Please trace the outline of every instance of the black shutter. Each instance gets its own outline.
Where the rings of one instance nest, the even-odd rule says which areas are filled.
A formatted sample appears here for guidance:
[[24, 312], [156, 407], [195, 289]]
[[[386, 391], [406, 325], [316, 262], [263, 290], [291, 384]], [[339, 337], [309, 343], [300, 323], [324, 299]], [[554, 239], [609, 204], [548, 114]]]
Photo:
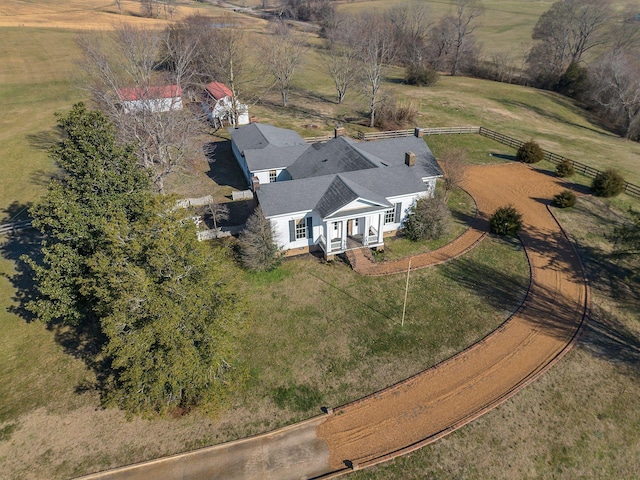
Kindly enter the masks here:
[[306, 222], [306, 237], [311, 240], [313, 240], [313, 222], [312, 217], [307, 217]]
[[401, 219], [401, 213], [402, 203], [397, 203], [395, 204], [394, 221], [396, 223], [400, 223]]
[[295, 224], [295, 220], [291, 220], [290, 219], [289, 224], [290, 242], [294, 242], [296, 239], [296, 234], [295, 229], [296, 225]]

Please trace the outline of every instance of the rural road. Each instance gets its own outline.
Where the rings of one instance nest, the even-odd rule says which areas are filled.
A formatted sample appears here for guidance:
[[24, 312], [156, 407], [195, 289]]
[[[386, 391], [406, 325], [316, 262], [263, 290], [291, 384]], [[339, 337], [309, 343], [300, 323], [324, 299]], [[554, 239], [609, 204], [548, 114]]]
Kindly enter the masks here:
[[[588, 310], [588, 286], [583, 274], [582, 265], [571, 244], [547, 207], [552, 196], [563, 189], [562, 181], [518, 163], [500, 165], [468, 167], [464, 188], [476, 199], [482, 226], [494, 208], [512, 203], [523, 214], [524, 226], [521, 236], [531, 267], [531, 286], [525, 302], [502, 326], [478, 343], [446, 361], [390, 388], [336, 409], [331, 413], [263, 435], [87, 476], [83, 480], [166, 479], [294, 479], [329, 478], [384, 461], [432, 442], [462, 426], [503, 402], [540, 375], [568, 351], [577, 335]], [[442, 256], [432, 255], [434, 264], [443, 261]], [[456, 256], [450, 246], [446, 256]], [[459, 245], [474, 245], [467, 240]]]

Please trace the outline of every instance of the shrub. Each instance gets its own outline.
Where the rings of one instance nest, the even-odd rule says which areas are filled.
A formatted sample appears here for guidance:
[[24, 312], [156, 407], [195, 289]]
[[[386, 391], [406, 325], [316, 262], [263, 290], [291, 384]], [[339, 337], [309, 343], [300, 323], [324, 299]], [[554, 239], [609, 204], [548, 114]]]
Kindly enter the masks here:
[[556, 167], [556, 173], [558, 177], [567, 177], [571, 176], [575, 173], [573, 165], [571, 161], [567, 159], [563, 159]]
[[522, 216], [512, 204], [508, 206], [500, 207], [494, 211], [490, 218], [490, 231], [500, 235], [515, 236], [522, 227]]
[[274, 233], [273, 229], [269, 220], [265, 218], [259, 206], [247, 220], [246, 227], [239, 236], [240, 257], [243, 264], [247, 269], [257, 272], [262, 271], [268, 271], [279, 265], [283, 253], [275, 242]]
[[532, 141], [528, 141], [523, 144], [517, 151], [517, 159], [522, 162], [530, 164], [540, 162], [543, 158], [544, 154], [540, 146], [536, 142]]
[[436, 84], [438, 79], [438, 75], [436, 71], [432, 66], [427, 64], [423, 65], [414, 65], [407, 67], [406, 71], [405, 78], [407, 84], [421, 87], [426, 86], [432, 86]]
[[560, 193], [554, 196], [552, 202], [553, 205], [559, 208], [566, 208], [575, 206], [576, 202], [576, 196], [571, 190], [565, 190]]
[[608, 169], [598, 174], [593, 181], [591, 186], [593, 193], [597, 196], [606, 197], [610, 197], [618, 195], [624, 191], [625, 187], [625, 180], [615, 169]]
[[447, 232], [451, 222], [451, 214], [449, 209], [442, 198], [419, 198], [411, 208], [403, 227], [403, 234], [411, 240], [416, 241], [438, 238]]
[[400, 102], [393, 98], [388, 98], [383, 100], [376, 113], [375, 124], [378, 128], [389, 129], [400, 128], [409, 125], [413, 125], [418, 114], [418, 110], [414, 102], [410, 101]]

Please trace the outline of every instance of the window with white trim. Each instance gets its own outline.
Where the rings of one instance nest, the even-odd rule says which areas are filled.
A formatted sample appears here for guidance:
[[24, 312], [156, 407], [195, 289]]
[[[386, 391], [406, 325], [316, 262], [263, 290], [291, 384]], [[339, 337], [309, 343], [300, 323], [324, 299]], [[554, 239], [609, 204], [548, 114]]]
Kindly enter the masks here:
[[303, 218], [301, 219], [296, 221], [295, 228], [295, 238], [296, 240], [300, 239], [304, 239], [307, 238], [307, 225], [306, 220], [307, 219]]
[[270, 183], [274, 183], [277, 182], [277, 171], [275, 170], [269, 170], [269, 181]]
[[385, 211], [384, 216], [384, 224], [394, 223], [395, 217], [395, 208], [393, 208]]

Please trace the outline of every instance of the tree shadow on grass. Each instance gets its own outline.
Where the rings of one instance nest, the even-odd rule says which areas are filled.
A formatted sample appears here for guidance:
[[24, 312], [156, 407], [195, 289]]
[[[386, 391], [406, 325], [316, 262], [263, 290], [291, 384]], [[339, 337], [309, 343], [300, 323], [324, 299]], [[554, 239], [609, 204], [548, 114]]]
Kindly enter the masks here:
[[[0, 237], [0, 255], [15, 264], [15, 273], [12, 275], [5, 273], [1, 275], [7, 278], [14, 289], [14, 294], [11, 299], [13, 303], [7, 307], [7, 311], [20, 317], [27, 323], [34, 321], [36, 317], [26, 307], [28, 303], [36, 299], [36, 294], [32, 270], [28, 263], [22, 258], [26, 257], [40, 263], [42, 257], [41, 250], [41, 234], [31, 227], [8, 234], [5, 238]], [[19, 202], [13, 202], [5, 211], [10, 217], [21, 216], [28, 212], [29, 204], [23, 204]]]
[[608, 359], [614, 363], [630, 367], [640, 374], [640, 339], [636, 333], [632, 331], [613, 314], [594, 304], [583, 334], [580, 339], [579, 347], [598, 357]]
[[[29, 310], [28, 305], [39, 299], [34, 279], [33, 270], [25, 258], [41, 263], [43, 257], [41, 247], [42, 235], [36, 229], [28, 228], [10, 234], [0, 241], [0, 255], [6, 259], [14, 262], [16, 272], [12, 275], [6, 273], [2, 275], [9, 280], [14, 292], [11, 305], [7, 307], [7, 311], [19, 317], [26, 323], [31, 323], [38, 320], [37, 316]], [[65, 353], [84, 361], [88, 368], [94, 371], [97, 381], [92, 385], [78, 385], [75, 390], [79, 393], [89, 390], [96, 390], [104, 394], [107, 380], [111, 373], [108, 363], [100, 355], [105, 339], [101, 332], [97, 321], [91, 322], [75, 327], [70, 327], [54, 321], [47, 324], [46, 328], [53, 333], [55, 341], [63, 347]], [[10, 209], [20, 211], [29, 207], [14, 201]]]
[[57, 128], [55, 129], [49, 129], [30, 134], [26, 136], [29, 145], [36, 149], [41, 150], [47, 151], [56, 143], [61, 140], [62, 136], [62, 131]]
[[[472, 291], [478, 296], [482, 298], [495, 308], [503, 310], [515, 310], [522, 302], [526, 294], [529, 283], [528, 276], [518, 275], [501, 271], [490, 265], [465, 257], [461, 257], [440, 267], [445, 276], [457, 283]], [[506, 239], [510, 242], [518, 243], [517, 239]]]

